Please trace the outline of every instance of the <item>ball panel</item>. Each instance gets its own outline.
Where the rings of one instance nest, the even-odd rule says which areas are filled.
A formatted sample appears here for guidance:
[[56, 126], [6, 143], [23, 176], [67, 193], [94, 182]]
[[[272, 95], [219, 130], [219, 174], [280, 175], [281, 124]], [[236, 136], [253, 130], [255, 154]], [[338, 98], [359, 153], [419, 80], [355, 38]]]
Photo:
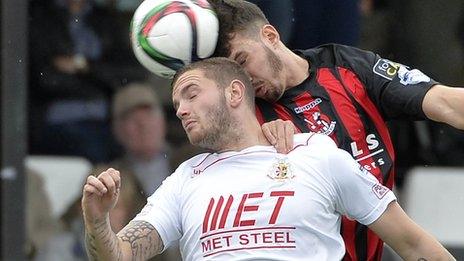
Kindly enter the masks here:
[[170, 78], [179, 69], [185, 65], [200, 58], [208, 58], [214, 51], [216, 44], [218, 32], [218, 23], [217, 18], [209, 3], [205, 0], [145, 0], [137, 9], [134, 15], [131, 26], [131, 40], [134, 53], [142, 65], [152, 72], [160, 76]]
[[177, 58], [187, 62], [190, 61], [191, 57], [190, 47], [192, 44], [192, 32], [189, 20], [183, 13], [174, 13], [160, 19], [158, 23], [154, 26], [149, 34], [149, 42], [151, 46], [155, 46], [158, 51], [168, 56]]
[[175, 70], [172, 69], [167, 66], [165, 66], [160, 62], [154, 59], [153, 58], [153, 57], [148, 55], [140, 46], [136, 46], [134, 45], [133, 49], [136, 57], [139, 62], [147, 69], [153, 73], [159, 76], [167, 78], [171, 78], [175, 74]]
[[197, 31], [197, 40], [198, 38], [197, 47], [197, 53], [198, 57], [203, 59], [208, 57], [212, 55], [216, 47], [217, 40], [219, 28], [218, 20], [214, 12], [208, 9], [202, 9], [197, 12], [200, 15], [197, 15], [197, 25], [196, 23]]

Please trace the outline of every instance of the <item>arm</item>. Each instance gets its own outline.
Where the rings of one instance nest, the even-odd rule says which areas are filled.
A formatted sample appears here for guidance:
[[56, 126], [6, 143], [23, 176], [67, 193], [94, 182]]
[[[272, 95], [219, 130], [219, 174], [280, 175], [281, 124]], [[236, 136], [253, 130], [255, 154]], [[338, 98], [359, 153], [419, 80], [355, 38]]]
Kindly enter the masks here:
[[126, 249], [123, 253], [123, 251], [119, 240], [111, 229], [109, 220], [109, 216], [99, 219], [89, 220], [84, 217], [85, 223], [85, 244], [89, 260], [127, 260], [124, 257], [128, 256]]
[[[444, 247], [409, 218], [397, 203], [393, 194], [389, 189], [380, 184], [376, 178], [352, 159], [350, 154], [345, 151], [339, 149], [327, 151], [330, 174], [326, 176], [333, 178], [333, 193], [335, 201], [335, 208], [339, 213], [344, 214], [353, 219], [367, 226], [372, 230], [384, 241], [389, 245], [405, 260], [455, 260]], [[334, 162], [338, 164], [330, 164]]]
[[154, 227], [149, 223], [145, 221], [132, 221], [116, 235], [120, 241], [123, 248], [130, 250], [131, 254], [130, 256], [130, 260], [143, 260], [148, 259], [158, 254], [160, 254], [164, 247], [161, 239], [158, 233]]
[[[408, 67], [381, 57], [371, 52], [365, 51], [355, 48], [339, 45], [335, 45], [335, 50], [338, 58], [337, 63], [343, 67], [347, 66], [356, 76], [353, 82], [347, 82], [346, 84], [355, 98], [363, 107], [370, 106], [371, 101], [381, 114], [384, 121], [396, 119], [417, 120], [423, 120], [427, 118], [423, 109], [423, 103], [425, 95], [429, 92], [431, 88], [439, 83], [427, 76], [419, 70]], [[347, 75], [351, 78], [350, 73], [342, 70], [340, 73], [340, 77]], [[360, 82], [356, 83], [358, 78]]]
[[392, 201], [383, 214], [378, 219], [368, 226], [371, 229], [383, 240], [389, 245], [405, 260], [455, 260], [449, 252], [435, 239], [429, 234], [421, 228], [409, 218], [396, 201]]
[[97, 177], [89, 176], [83, 190], [82, 208], [84, 216], [86, 237], [86, 248], [90, 260], [137, 260], [149, 258], [161, 252], [163, 245], [161, 240], [157, 232], [153, 226], [146, 222], [140, 221], [135, 221], [131, 222], [116, 235], [112, 230], [110, 226], [109, 215], [109, 211], [113, 209], [118, 199], [120, 187], [120, 179], [119, 172], [111, 168], [103, 172]]
[[146, 221], [132, 221], [116, 235], [111, 229], [109, 219], [105, 218], [104, 220], [97, 221], [90, 225], [86, 225], [85, 241], [88, 256], [90, 260], [146, 260], [162, 252], [163, 246], [161, 239], [154, 227]]
[[459, 129], [464, 130], [464, 88], [451, 87], [442, 85], [436, 85], [427, 92], [424, 98], [422, 106], [425, 114], [428, 118], [435, 121], [442, 122], [446, 123], [454, 127]]

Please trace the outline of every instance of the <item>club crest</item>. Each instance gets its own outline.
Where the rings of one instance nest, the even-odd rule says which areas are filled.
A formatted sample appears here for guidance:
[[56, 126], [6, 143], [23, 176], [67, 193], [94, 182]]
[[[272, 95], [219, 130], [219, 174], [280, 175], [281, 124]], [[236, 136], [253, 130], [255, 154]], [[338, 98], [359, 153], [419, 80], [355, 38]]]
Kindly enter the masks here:
[[282, 181], [283, 181], [294, 178], [294, 175], [290, 165], [287, 160], [286, 158], [278, 158], [276, 162], [272, 165], [271, 169], [268, 175], [271, 179]]

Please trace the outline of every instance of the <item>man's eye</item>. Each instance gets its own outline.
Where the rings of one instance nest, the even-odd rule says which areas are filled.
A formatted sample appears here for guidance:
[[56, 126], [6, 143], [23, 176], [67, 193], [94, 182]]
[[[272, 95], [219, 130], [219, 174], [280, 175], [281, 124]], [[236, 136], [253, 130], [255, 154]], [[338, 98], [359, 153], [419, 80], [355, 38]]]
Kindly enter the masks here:
[[191, 94], [193, 95], [190, 95], [189, 99], [193, 99], [198, 96], [195, 94]]

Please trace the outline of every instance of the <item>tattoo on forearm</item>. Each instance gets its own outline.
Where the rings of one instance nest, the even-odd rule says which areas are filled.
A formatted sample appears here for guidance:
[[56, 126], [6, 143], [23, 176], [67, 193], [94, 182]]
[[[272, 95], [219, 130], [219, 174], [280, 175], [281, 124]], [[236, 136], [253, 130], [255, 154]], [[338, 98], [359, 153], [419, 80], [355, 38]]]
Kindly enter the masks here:
[[85, 233], [85, 238], [87, 253], [90, 260], [97, 260], [98, 255], [97, 250], [95, 244], [95, 237], [92, 235], [88, 233]]
[[148, 258], [160, 253], [162, 251], [163, 247], [161, 240], [158, 234], [155, 229], [150, 223], [143, 221], [131, 221], [129, 225], [124, 228], [118, 233], [118, 237], [124, 242], [128, 242], [131, 246], [132, 252], [132, 257], [137, 260]]
[[[90, 233], [86, 230], [86, 246], [88, 255], [90, 260], [100, 260], [102, 259], [100, 255], [103, 252], [107, 252], [108, 258], [111, 258], [111, 260], [122, 260], [122, 251], [119, 245], [118, 239], [112, 231], [110, 227], [107, 223], [105, 219], [97, 220], [93, 223], [94, 228], [94, 232]], [[97, 248], [98, 244], [102, 249]]]

